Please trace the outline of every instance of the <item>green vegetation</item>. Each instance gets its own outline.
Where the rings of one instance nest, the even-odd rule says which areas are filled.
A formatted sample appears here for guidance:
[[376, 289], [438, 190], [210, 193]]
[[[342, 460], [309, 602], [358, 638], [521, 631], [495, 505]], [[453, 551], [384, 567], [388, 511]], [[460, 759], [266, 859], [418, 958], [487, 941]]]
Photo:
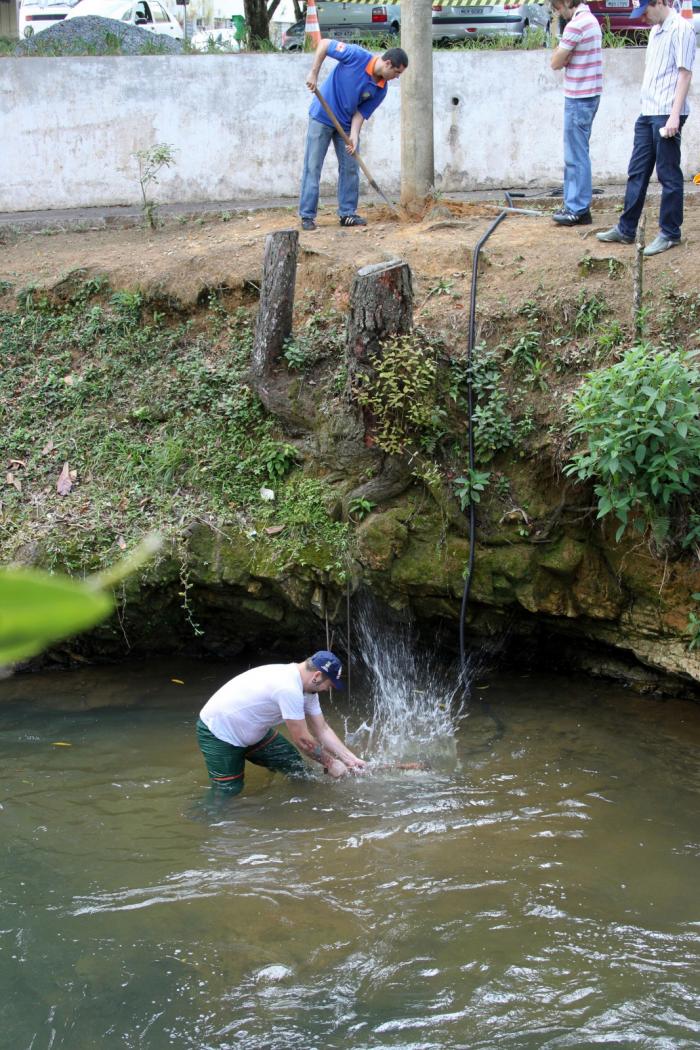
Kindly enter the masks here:
[[[327, 509], [328, 487], [299, 470], [296, 447], [283, 439], [244, 379], [252, 341], [249, 315], [242, 309], [228, 315], [214, 299], [203, 317], [183, 322], [166, 317], [167, 304], [149, 305], [138, 291], [113, 293], [100, 278], [73, 282], [74, 290], [62, 304], [29, 289], [19, 296], [17, 311], [0, 313], [0, 336], [5, 356], [0, 381], [0, 453], [8, 465], [0, 529], [2, 561], [31, 558], [48, 568], [82, 573], [114, 560], [145, 533], [157, 530], [173, 542], [196, 520], [220, 527], [231, 522], [255, 538], [261, 549], [273, 545], [280, 565], [300, 554], [324, 570], [342, 573], [349, 526], [331, 519]], [[274, 498], [263, 499], [262, 489], [270, 489]], [[273, 537], [264, 531], [277, 526]]]
[[650, 528], [657, 542], [663, 542], [669, 534], [670, 516], [675, 507], [695, 494], [700, 482], [700, 375], [689, 355], [680, 350], [667, 352], [655, 350], [648, 345], [639, 345], [626, 352], [618, 363], [589, 375], [574, 397], [570, 408], [571, 434], [585, 438], [586, 449], [575, 454], [565, 471], [583, 481], [593, 480], [599, 519], [611, 514], [618, 520], [617, 540], [621, 538], [630, 521], [641, 532]]
[[481, 496], [489, 482], [491, 476], [490, 472], [484, 472], [468, 469], [464, 475], [454, 479], [453, 484], [455, 494], [460, 502], [461, 509], [465, 510], [471, 503], [479, 503]]
[[158, 548], [160, 541], [157, 536], [148, 537], [131, 555], [108, 572], [80, 581], [59, 575], [51, 575], [35, 569], [19, 568], [0, 571], [0, 669], [35, 656], [53, 643], [93, 627], [112, 613], [114, 606], [112, 588], [140, 567]]
[[374, 430], [376, 445], [387, 453], [396, 454], [419, 450], [432, 452], [445, 432], [444, 421], [446, 414], [440, 403], [437, 380], [438, 374], [436, 349], [428, 342], [415, 334], [384, 342], [380, 354], [370, 358], [371, 372], [362, 372], [357, 374], [354, 393], [358, 403], [371, 412], [375, 422]]
[[138, 177], [142, 199], [142, 210], [145, 221], [151, 229], [156, 229], [159, 224], [157, 203], [149, 195], [149, 189], [158, 183], [159, 175], [163, 168], [167, 168], [175, 164], [174, 149], [171, 145], [160, 143], [146, 149], [137, 151], [134, 155], [138, 165]]

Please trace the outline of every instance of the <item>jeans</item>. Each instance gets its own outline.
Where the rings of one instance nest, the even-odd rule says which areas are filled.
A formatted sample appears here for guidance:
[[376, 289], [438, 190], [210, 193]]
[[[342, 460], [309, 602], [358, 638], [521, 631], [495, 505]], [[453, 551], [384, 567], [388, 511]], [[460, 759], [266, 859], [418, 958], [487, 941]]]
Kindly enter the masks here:
[[326, 154], [332, 140], [338, 160], [339, 175], [338, 182], [338, 216], [343, 217], [356, 214], [359, 195], [359, 167], [354, 157], [347, 153], [343, 140], [334, 128], [310, 118], [306, 142], [300, 199], [299, 213], [302, 218], [314, 219], [317, 213], [321, 172]]
[[[662, 234], [672, 240], [680, 240], [683, 217], [683, 177], [681, 167], [681, 130], [673, 138], [664, 138], [659, 135], [660, 128], [665, 126], [668, 115], [640, 115], [635, 124], [633, 149], [628, 168], [628, 179], [623, 210], [617, 226], [624, 236], [634, 238], [644, 205], [649, 181], [655, 167], [662, 190], [659, 225]], [[686, 117], [680, 117], [680, 127], [685, 123]]]
[[590, 207], [592, 196], [592, 182], [589, 144], [593, 120], [598, 110], [600, 95], [579, 99], [565, 98], [564, 123], [564, 208], [576, 215], [586, 212]]

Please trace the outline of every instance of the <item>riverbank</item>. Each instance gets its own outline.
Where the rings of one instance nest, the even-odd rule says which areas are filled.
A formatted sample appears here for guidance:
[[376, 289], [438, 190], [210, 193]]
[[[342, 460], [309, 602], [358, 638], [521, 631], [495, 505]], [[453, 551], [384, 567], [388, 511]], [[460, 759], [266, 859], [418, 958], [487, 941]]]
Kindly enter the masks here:
[[[68, 648], [76, 658], [168, 650], [234, 656], [248, 646], [280, 653], [326, 629], [342, 631], [348, 590], [366, 589], [427, 633], [454, 647], [469, 539], [464, 504], [466, 460], [465, 350], [472, 248], [499, 208], [487, 201], [437, 202], [419, 223], [398, 224], [381, 208], [369, 206], [367, 230], [340, 231], [331, 212], [323, 212], [319, 233], [301, 236], [294, 333], [278, 375], [278, 413], [270, 415], [260, 403], [248, 369], [266, 233], [293, 224], [289, 212], [226, 213], [171, 221], [154, 233], [134, 228], [6, 235], [0, 287], [2, 336], [8, 363], [1, 380], [4, 409], [1, 450], [6, 466], [2, 513], [2, 557], [81, 573], [115, 560], [149, 530], [167, 537], [162, 559], [123, 589], [115, 621]], [[511, 216], [487, 244], [480, 277], [477, 394], [478, 535], [468, 637], [500, 655], [601, 672], [644, 689], [693, 692], [700, 678], [692, 625], [700, 578], [691, 532], [692, 500], [672, 506], [665, 536], [631, 528], [616, 541], [617, 521], [598, 519], [592, 486], [577, 484], [562, 472], [576, 447], [567, 407], [584, 374], [618, 363], [635, 340], [632, 310], [633, 250], [599, 244], [593, 232], [615, 222], [617, 201], [596, 201], [593, 228], [555, 230], [548, 218]], [[349, 391], [344, 326], [356, 268], [394, 257], [408, 261], [413, 277], [415, 336], [409, 348], [429, 377], [427, 393], [406, 398], [427, 408], [421, 419], [403, 423], [401, 445], [389, 454], [367, 430], [357, 387]], [[700, 210], [691, 194], [682, 247], [646, 264], [642, 324], [649, 347], [696, 349], [700, 328], [693, 245], [700, 231]]]

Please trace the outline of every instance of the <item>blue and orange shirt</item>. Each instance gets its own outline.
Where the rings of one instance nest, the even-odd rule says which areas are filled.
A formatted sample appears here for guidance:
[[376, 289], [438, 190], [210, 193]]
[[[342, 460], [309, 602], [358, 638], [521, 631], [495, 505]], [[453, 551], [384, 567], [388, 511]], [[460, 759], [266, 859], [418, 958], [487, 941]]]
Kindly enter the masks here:
[[[354, 112], [359, 111], [366, 121], [386, 97], [387, 85], [385, 80], [375, 80], [372, 73], [377, 58], [360, 46], [334, 40], [329, 43], [327, 56], [336, 60], [337, 64], [320, 89], [321, 93], [344, 129], [349, 133]], [[313, 119], [332, 127], [332, 123], [317, 98], [313, 99], [309, 112]]]

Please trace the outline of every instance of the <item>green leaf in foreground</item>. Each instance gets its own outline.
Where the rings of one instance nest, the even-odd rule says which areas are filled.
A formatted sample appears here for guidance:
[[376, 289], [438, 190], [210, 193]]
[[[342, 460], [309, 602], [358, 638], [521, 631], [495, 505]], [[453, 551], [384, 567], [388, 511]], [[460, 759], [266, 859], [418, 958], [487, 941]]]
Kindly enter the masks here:
[[137, 570], [158, 550], [162, 542], [160, 535], [150, 534], [145, 537], [128, 556], [101, 573], [84, 580], [78, 580], [62, 575], [54, 575], [32, 568], [0, 569], [0, 667], [28, 659], [54, 643], [91, 628], [111, 614], [114, 608], [112, 589]]
[[113, 610], [112, 596], [96, 590], [85, 582], [28, 569], [0, 570], [0, 667], [33, 657], [48, 645], [92, 627], [108, 616]]

